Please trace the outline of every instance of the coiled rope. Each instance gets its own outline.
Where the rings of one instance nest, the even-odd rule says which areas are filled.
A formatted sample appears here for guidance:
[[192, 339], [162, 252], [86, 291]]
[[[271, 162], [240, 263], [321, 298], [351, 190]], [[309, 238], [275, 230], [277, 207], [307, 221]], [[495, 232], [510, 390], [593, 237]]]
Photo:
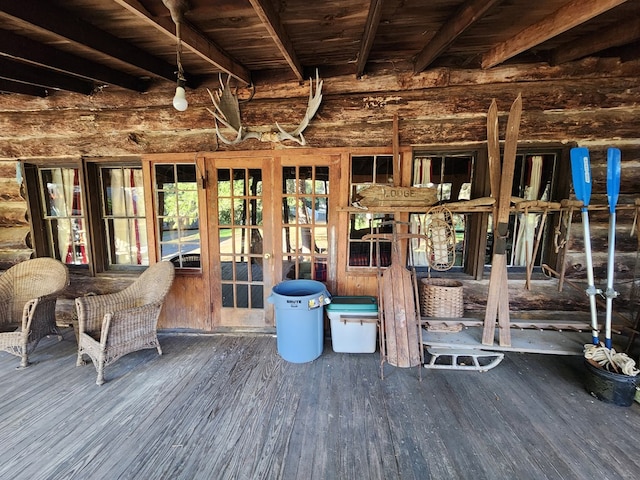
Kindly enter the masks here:
[[596, 362], [605, 369], [611, 371], [612, 367], [614, 372], [630, 376], [636, 376], [640, 371], [634, 366], [636, 365], [635, 361], [626, 354], [621, 352], [616, 352], [615, 349], [608, 349], [602, 344], [598, 345], [590, 344], [585, 344], [584, 349], [584, 357], [588, 360], [592, 360]]

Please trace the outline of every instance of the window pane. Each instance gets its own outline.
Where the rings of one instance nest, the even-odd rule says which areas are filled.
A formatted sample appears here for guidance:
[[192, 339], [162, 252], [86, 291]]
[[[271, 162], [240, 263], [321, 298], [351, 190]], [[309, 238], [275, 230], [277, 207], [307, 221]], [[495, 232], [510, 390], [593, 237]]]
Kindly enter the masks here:
[[366, 214], [350, 214], [350, 221], [349, 244], [349, 266], [372, 267], [380, 266], [385, 267], [390, 265], [391, 261], [391, 243], [383, 240], [363, 239], [366, 235], [378, 233], [391, 233], [392, 229], [393, 215], [378, 213], [368, 213]]
[[[528, 200], [539, 200], [548, 201], [552, 200], [553, 182], [556, 163], [556, 154], [548, 154], [524, 153], [517, 156], [513, 183], [512, 194]], [[545, 248], [539, 248], [536, 259], [532, 259], [537, 229], [545, 227], [541, 223], [542, 214], [538, 212], [532, 213], [521, 212], [510, 216], [509, 231], [507, 242], [507, 256], [510, 266], [526, 266], [529, 261], [533, 261], [536, 266], [542, 263], [541, 255]], [[541, 244], [543, 245], [549, 241], [548, 234], [542, 237]]]
[[102, 189], [101, 195], [108, 265], [148, 265], [148, 257], [143, 181], [141, 168], [115, 167], [102, 167], [100, 171]]
[[[431, 211], [412, 214], [410, 218], [411, 232], [426, 235], [426, 239], [412, 239], [410, 243], [409, 262], [417, 266], [429, 266], [430, 261], [433, 268], [444, 269], [465, 265], [467, 253], [466, 246], [468, 242], [468, 226], [467, 217], [463, 214], [451, 214], [447, 211], [446, 217], [441, 216], [442, 211], [435, 208]], [[465, 154], [451, 154], [445, 155], [418, 153], [413, 159], [412, 186], [436, 187], [439, 200], [445, 208], [447, 203], [470, 199], [474, 172], [475, 156]]]
[[388, 155], [381, 155], [379, 156], [353, 156], [351, 160], [351, 203], [355, 202], [359, 198], [357, 194], [363, 189], [375, 184], [379, 184], [388, 185], [393, 184], [393, 165], [392, 156]]
[[87, 233], [85, 228], [82, 193], [79, 178], [79, 170], [75, 168], [44, 168], [39, 170], [42, 191], [43, 219], [46, 227], [45, 231], [49, 247], [50, 255], [66, 264], [88, 265], [88, 256]]
[[106, 234], [110, 265], [148, 265], [148, 251], [146, 241], [146, 219], [119, 219], [107, 218], [105, 221]]
[[[179, 164], [169, 165], [164, 164], [155, 166], [156, 174], [156, 192], [158, 223], [158, 234], [161, 259], [168, 259], [178, 266], [186, 266], [184, 262], [188, 261], [189, 266], [199, 262], [194, 255], [200, 255], [199, 207], [196, 168], [194, 164]], [[189, 255], [190, 259], [181, 258]]]

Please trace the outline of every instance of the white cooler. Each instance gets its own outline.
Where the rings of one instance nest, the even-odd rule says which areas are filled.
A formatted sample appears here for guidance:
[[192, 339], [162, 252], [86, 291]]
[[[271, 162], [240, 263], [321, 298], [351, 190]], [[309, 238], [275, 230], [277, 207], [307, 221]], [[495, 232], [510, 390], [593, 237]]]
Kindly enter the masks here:
[[333, 352], [346, 353], [374, 353], [376, 349], [378, 310], [376, 298], [371, 296], [336, 296], [331, 298], [331, 303], [325, 306], [325, 310], [330, 321]]

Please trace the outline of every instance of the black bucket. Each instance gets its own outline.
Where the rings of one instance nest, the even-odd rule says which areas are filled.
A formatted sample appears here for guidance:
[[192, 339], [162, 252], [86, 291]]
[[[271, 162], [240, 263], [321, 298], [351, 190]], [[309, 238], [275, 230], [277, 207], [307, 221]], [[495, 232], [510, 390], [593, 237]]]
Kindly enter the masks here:
[[585, 361], [587, 372], [585, 380], [585, 385], [588, 392], [598, 399], [604, 402], [627, 407], [632, 405], [636, 392], [636, 385], [637, 377], [611, 372], [601, 368], [596, 367], [587, 361]]

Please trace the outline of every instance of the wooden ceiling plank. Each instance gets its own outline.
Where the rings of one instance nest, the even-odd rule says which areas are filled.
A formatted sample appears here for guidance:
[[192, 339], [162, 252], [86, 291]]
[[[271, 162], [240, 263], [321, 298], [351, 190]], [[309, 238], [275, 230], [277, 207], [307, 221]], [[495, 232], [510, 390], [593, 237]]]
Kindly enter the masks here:
[[[203, 33], [184, 20], [181, 24], [180, 35], [183, 48], [186, 48], [210, 64], [246, 84], [251, 84], [251, 74], [247, 68], [227, 55], [222, 49], [215, 44]], [[157, 17], [150, 12], [137, 0], [113, 0], [113, 1], [172, 39], [175, 43], [177, 40], [174, 21], [167, 17]]]
[[616, 47], [628, 44], [640, 39], [640, 18], [634, 18], [629, 21], [622, 23], [617, 23], [614, 28], [608, 28], [601, 30], [587, 38], [580, 38], [574, 41], [561, 46], [554, 50], [552, 57], [552, 63], [555, 65], [579, 59], [589, 55], [609, 48]]
[[269, 33], [277, 47], [291, 68], [298, 81], [302, 81], [304, 78], [303, 68], [298, 58], [292, 43], [282, 24], [279, 16], [273, 7], [272, 3], [265, 0], [249, 0], [254, 10]]
[[92, 25], [74, 16], [72, 12], [66, 11], [43, 0], [30, 0], [26, 2], [18, 2], [11, 0], [0, 0], [0, 16], [5, 15], [32, 25], [55, 34], [60, 37], [104, 54], [163, 78], [173, 81], [176, 79], [175, 66], [155, 57], [123, 40], [99, 29]]
[[468, 0], [457, 10], [455, 14], [446, 21], [431, 40], [426, 44], [422, 51], [418, 53], [414, 61], [414, 74], [418, 74], [425, 69], [442, 53], [467, 29], [483, 16], [491, 7], [503, 0]]
[[94, 84], [91, 82], [59, 73], [51, 70], [45, 70], [40, 68], [10, 60], [5, 57], [0, 57], [0, 78], [17, 81], [24, 83], [42, 87], [65, 90], [90, 95], [94, 90]]
[[481, 66], [485, 69], [495, 66], [539, 44], [589, 20], [629, 0], [572, 0], [552, 14], [538, 22], [524, 29], [511, 38], [496, 45], [483, 55]]
[[364, 70], [369, 57], [370, 52], [373, 45], [382, 14], [382, 8], [384, 0], [371, 0], [371, 2], [365, 27], [360, 49], [358, 55], [356, 69], [356, 77], [359, 78], [364, 74]]
[[142, 92], [147, 90], [150, 81], [138, 78], [110, 68], [98, 63], [76, 56], [22, 36], [0, 29], [0, 42], [3, 46], [3, 50], [0, 54], [42, 67], [51, 69], [68, 74], [81, 77], [105, 84], [115, 85], [135, 91]]
[[0, 92], [13, 93], [17, 93], [31, 96], [46, 97], [48, 93], [46, 89], [42, 87], [22, 83], [0, 78]]

